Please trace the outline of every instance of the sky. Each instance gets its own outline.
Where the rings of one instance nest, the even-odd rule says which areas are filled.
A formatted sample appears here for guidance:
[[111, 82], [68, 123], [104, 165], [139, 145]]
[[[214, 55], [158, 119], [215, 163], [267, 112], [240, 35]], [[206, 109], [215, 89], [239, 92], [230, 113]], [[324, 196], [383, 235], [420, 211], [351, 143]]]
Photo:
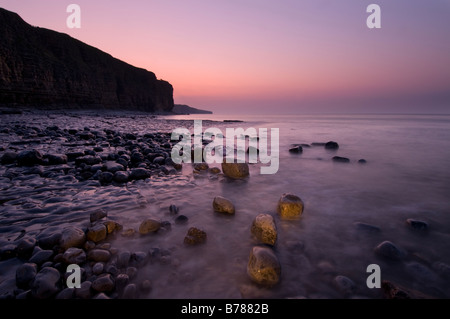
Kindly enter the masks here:
[[[17, 13], [29, 24], [65, 33], [135, 66], [147, 69], [173, 85], [175, 103], [210, 110], [217, 114], [238, 113], [280, 114], [341, 113], [450, 113], [450, 0], [188, 0], [69, 0], [0, 0], [0, 7]], [[81, 7], [81, 28], [68, 28], [66, 21], [70, 14], [65, 10], [73, 2]], [[371, 14], [366, 11], [371, 3], [378, 4], [381, 10], [381, 28], [368, 28], [366, 21]]]

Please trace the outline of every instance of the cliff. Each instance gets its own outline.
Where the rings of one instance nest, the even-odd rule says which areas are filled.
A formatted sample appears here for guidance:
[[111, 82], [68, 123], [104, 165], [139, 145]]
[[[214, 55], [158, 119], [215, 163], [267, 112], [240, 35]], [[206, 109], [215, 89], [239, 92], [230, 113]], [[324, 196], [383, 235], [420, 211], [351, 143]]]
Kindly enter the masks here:
[[172, 110], [173, 113], [182, 115], [195, 114], [213, 114], [213, 112], [205, 110], [203, 110], [191, 107], [187, 105], [177, 104], [175, 104]]
[[123, 109], [153, 112], [170, 112], [174, 105], [172, 85], [166, 81], [158, 80], [154, 73], [130, 65], [113, 57], [106, 53], [64, 34], [38, 27], [33, 27], [20, 18], [17, 14], [0, 8], [0, 105], [16, 107], [69, 108], [92, 108]]

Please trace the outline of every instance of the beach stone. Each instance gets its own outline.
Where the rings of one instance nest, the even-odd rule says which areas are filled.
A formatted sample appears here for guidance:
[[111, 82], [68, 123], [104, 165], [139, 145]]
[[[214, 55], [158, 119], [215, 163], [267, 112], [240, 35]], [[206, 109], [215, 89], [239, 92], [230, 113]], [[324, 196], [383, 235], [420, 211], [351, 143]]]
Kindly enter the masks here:
[[91, 290], [92, 282], [90, 281], [83, 281], [80, 288], [75, 289], [75, 296], [80, 299], [85, 299], [83, 300], [89, 299], [93, 296], [92, 289]]
[[121, 235], [124, 237], [131, 237], [135, 235], [136, 231], [134, 229], [130, 228], [131, 229], [128, 229], [122, 232]]
[[251, 280], [259, 285], [271, 287], [279, 283], [281, 275], [281, 266], [275, 254], [271, 248], [259, 246], [254, 246], [251, 251], [247, 267], [247, 273]]
[[360, 164], [366, 164], [367, 162], [367, 160], [363, 159], [359, 159], [358, 162]]
[[130, 280], [128, 275], [126, 274], [119, 274], [115, 279], [116, 289], [119, 291], [123, 291], [123, 290], [128, 284]]
[[47, 249], [51, 249], [56, 246], [60, 244], [60, 242], [62, 235], [60, 232], [49, 232], [51, 231], [45, 232], [44, 230], [44, 232], [40, 234], [37, 238], [38, 242], [38, 245], [42, 248]]
[[84, 245], [83, 244], [83, 249], [84, 247], [85, 251], [88, 251], [94, 248], [95, 248], [96, 244], [94, 242], [90, 241], [86, 241]]
[[61, 277], [59, 271], [54, 268], [46, 267], [41, 270], [36, 276], [31, 285], [31, 294], [33, 298], [38, 299], [47, 299], [52, 297], [56, 295], [59, 291], [59, 284]]
[[349, 163], [350, 161], [350, 159], [345, 157], [335, 156], [331, 159], [335, 162], [345, 163]]
[[175, 220], [175, 224], [182, 225], [182, 224], [186, 224], [188, 221], [188, 217], [184, 215], [181, 215], [177, 216]]
[[127, 183], [129, 179], [129, 173], [127, 172], [122, 171], [118, 171], [114, 173], [113, 181], [114, 181], [121, 184], [123, 183]]
[[0, 260], [5, 260], [10, 259], [16, 257], [16, 245], [12, 244], [4, 244], [0, 246]]
[[17, 161], [19, 166], [30, 166], [37, 165], [42, 163], [43, 157], [41, 153], [37, 150], [32, 149], [34, 150], [25, 150], [20, 152], [17, 156]]
[[86, 254], [83, 249], [72, 247], [68, 249], [67, 249], [63, 255], [63, 261], [67, 264], [75, 264], [79, 265], [85, 262], [86, 260]]
[[304, 204], [302, 200], [298, 196], [288, 193], [284, 193], [281, 197], [278, 202], [278, 210], [277, 208], [278, 213], [282, 218], [289, 219], [297, 218], [301, 216], [303, 212], [304, 208]]
[[289, 149], [290, 154], [291, 153], [295, 153], [299, 154], [303, 152], [303, 150], [302, 146], [296, 146]]
[[339, 145], [338, 143], [333, 141], [330, 141], [325, 144], [325, 149], [334, 150], [335, 150], [339, 149]]
[[54, 254], [55, 253], [51, 250], [41, 250], [32, 255], [33, 256], [29, 259], [29, 263], [34, 263], [38, 265], [41, 265], [46, 262], [49, 261]]
[[79, 248], [83, 246], [86, 241], [86, 236], [84, 232], [84, 231], [79, 228], [75, 227], [68, 227], [63, 230], [61, 237], [59, 241], [59, 245], [65, 250], [72, 247], [76, 247]]
[[169, 210], [171, 215], [177, 215], [179, 211], [179, 208], [177, 206], [172, 204], [172, 205], [169, 206]]
[[389, 241], [385, 241], [376, 246], [375, 249], [375, 253], [383, 257], [393, 260], [400, 260], [406, 257], [406, 252], [402, 249], [397, 246], [393, 243]]
[[117, 162], [109, 161], [107, 161], [104, 165], [104, 169], [105, 167], [106, 171], [113, 173], [113, 174], [119, 171], [124, 171], [125, 169], [123, 165]]
[[149, 170], [142, 168], [134, 168], [136, 169], [132, 169], [131, 172], [129, 176], [129, 180], [144, 180], [151, 177], [151, 174]]
[[229, 200], [225, 198], [220, 196], [216, 196], [213, 201], [213, 207], [214, 211], [221, 213], [231, 214], [235, 214], [235, 208], [233, 203]]
[[333, 283], [337, 289], [345, 295], [348, 296], [354, 294], [356, 290], [356, 285], [353, 280], [345, 276], [339, 275], [334, 278]]
[[112, 183], [114, 176], [114, 174], [110, 172], [101, 172], [98, 177], [99, 182], [103, 185], [109, 184]]
[[94, 226], [89, 228], [87, 234], [87, 240], [94, 241], [92, 242], [97, 243], [105, 239], [107, 235], [107, 231], [105, 225], [101, 224], [98, 224]]
[[0, 161], [2, 165], [5, 165], [14, 163], [17, 159], [18, 154], [15, 152], [8, 151], [4, 153], [1, 158]]
[[136, 276], [138, 272], [137, 268], [133, 267], [128, 267], [126, 270], [126, 274], [129, 276], [130, 280], [133, 280]]
[[99, 164], [103, 161], [102, 160], [99, 156], [87, 155], [86, 155], [84, 156], [75, 158], [75, 163], [77, 166], [82, 164], [91, 165]]
[[128, 267], [130, 261], [131, 255], [132, 254], [128, 251], [124, 251], [124, 252], [119, 253], [117, 260], [117, 267], [121, 268], [125, 268]]
[[123, 229], [123, 226], [120, 224], [114, 221], [106, 221], [102, 224], [104, 224], [107, 230], [107, 234], [110, 234], [116, 231], [119, 231]]
[[374, 233], [376, 232], [380, 232], [381, 230], [379, 227], [369, 224], [361, 222], [355, 222], [354, 224], [357, 229], [363, 231]]
[[148, 261], [148, 257], [146, 253], [144, 252], [136, 252], [132, 254], [131, 253], [130, 261], [130, 265], [140, 268], [144, 266], [147, 262]]
[[140, 226], [139, 229], [139, 233], [143, 235], [156, 232], [160, 229], [161, 225], [161, 223], [160, 222], [153, 219], [148, 219], [144, 221], [143, 221]]
[[92, 283], [92, 289], [93, 289], [98, 292], [110, 292], [114, 290], [115, 284], [113, 279], [111, 275], [110, 274], [106, 274], [99, 277], [95, 280]]
[[97, 294], [97, 295], [92, 298], [94, 299], [106, 300], [113, 299], [111, 298], [104, 293], [101, 293]]
[[24, 237], [19, 240], [17, 244], [16, 249], [18, 256], [22, 258], [28, 258], [30, 257], [37, 242], [35, 238], [29, 237]]
[[184, 243], [190, 245], [195, 245], [205, 243], [207, 238], [207, 233], [202, 230], [195, 227], [191, 227], [188, 231], [186, 236], [184, 239]]
[[221, 170], [217, 167], [213, 167], [209, 169], [209, 172], [212, 174], [217, 174], [221, 173]]
[[137, 286], [134, 284], [128, 284], [125, 288], [122, 295], [122, 299], [135, 299], [137, 294]]
[[111, 257], [111, 253], [107, 250], [99, 249], [93, 249], [89, 251], [87, 256], [88, 260], [98, 262], [107, 262], [109, 261]]
[[56, 295], [55, 299], [60, 300], [69, 300], [73, 299], [73, 298], [75, 294], [75, 289], [73, 288], [65, 288]]
[[407, 219], [406, 222], [411, 228], [415, 230], [424, 231], [428, 230], [428, 223], [425, 222], [420, 220], [411, 219]]
[[107, 212], [103, 209], [99, 209], [91, 213], [90, 214], [90, 222], [93, 223], [106, 217], [107, 217]]
[[228, 163], [224, 162], [220, 165], [222, 166], [222, 171], [224, 175], [232, 179], [241, 179], [245, 178], [249, 176], [249, 167], [247, 163]]
[[61, 154], [50, 154], [46, 155], [46, 157], [48, 160], [48, 164], [51, 165], [58, 165], [67, 164], [68, 160], [68, 159], [67, 155]]
[[92, 271], [94, 275], [100, 275], [104, 270], [104, 264], [101, 262], [97, 262], [97, 264], [96, 262], [92, 268]]
[[272, 216], [268, 214], [260, 214], [254, 218], [251, 228], [251, 233], [262, 243], [274, 246], [277, 240], [277, 230], [275, 222]]
[[200, 171], [205, 171], [209, 169], [209, 165], [206, 163], [195, 163], [194, 165], [194, 169]]
[[37, 274], [37, 265], [33, 263], [26, 263], [16, 268], [16, 284], [18, 288], [27, 289], [29, 288], [29, 284], [33, 281]]
[[408, 289], [402, 286], [387, 280], [383, 280], [381, 284], [381, 288], [386, 299], [436, 299], [417, 290]]

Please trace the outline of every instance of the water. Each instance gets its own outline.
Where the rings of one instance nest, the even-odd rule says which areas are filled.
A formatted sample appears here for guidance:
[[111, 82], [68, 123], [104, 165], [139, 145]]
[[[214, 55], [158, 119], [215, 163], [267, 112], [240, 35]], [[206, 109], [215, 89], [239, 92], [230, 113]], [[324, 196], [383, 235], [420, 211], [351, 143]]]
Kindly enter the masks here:
[[[114, 247], [135, 251], [147, 251], [153, 247], [169, 251], [171, 256], [165, 262], [148, 265], [139, 271], [138, 280], [150, 279], [153, 284], [152, 290], [141, 298], [339, 298], [346, 297], [333, 282], [337, 275], [347, 276], [355, 282], [356, 289], [351, 298], [381, 298], [380, 290], [366, 288], [367, 265], [380, 264], [382, 278], [431, 295], [448, 298], [450, 294], [449, 276], [438, 269], [439, 263], [450, 264], [450, 115], [378, 115], [238, 116], [191, 115], [165, 117], [167, 122], [162, 126], [166, 131], [181, 126], [192, 129], [192, 119], [208, 120], [203, 127], [214, 126], [224, 130], [228, 127], [280, 128], [280, 167], [275, 175], [260, 175], [260, 164], [251, 164], [249, 180], [229, 182], [226, 178], [193, 174], [191, 165], [185, 164], [180, 176], [154, 177], [122, 187], [109, 186], [99, 187], [80, 183], [69, 178], [51, 183], [43, 179], [19, 182], [5, 192], [26, 191], [26, 196], [0, 205], [0, 231], [5, 237], [13, 238], [22, 230], [35, 235], [49, 227], [61, 227], [69, 224], [86, 226], [86, 210], [98, 207], [106, 208], [110, 219], [116, 220], [128, 228], [138, 228], [141, 221], [150, 217], [173, 222], [168, 206], [175, 203], [180, 209], [180, 213], [189, 217], [188, 225], [173, 225], [170, 232], [131, 239], [119, 237], [113, 240]], [[269, 289], [261, 288], [252, 283], [246, 274], [249, 252], [257, 243], [250, 233], [251, 222], [260, 212], [274, 215], [278, 230], [278, 241], [274, 249], [282, 268], [281, 284]], [[277, 201], [283, 193], [294, 193], [303, 199], [305, 209], [301, 219], [293, 221], [281, 220], [276, 213]], [[374, 247], [387, 239], [409, 252], [407, 258], [399, 262], [383, 259], [374, 253]], [[182, 240], [190, 226], [202, 227], [208, 234], [207, 244], [187, 248]], [[212, 198], [219, 195], [232, 200], [237, 208], [235, 216], [223, 216], [212, 210]], [[292, 144], [337, 141], [341, 147], [336, 151], [329, 151], [320, 146], [306, 147], [301, 155], [287, 152]], [[129, 122], [121, 121], [122, 128], [145, 133], [147, 117]], [[429, 230], [425, 232], [414, 231], [405, 223], [408, 217], [428, 222]], [[382, 231], [372, 233], [357, 228], [354, 222], [362, 222], [379, 227]], [[350, 158], [350, 163], [337, 163], [330, 160], [336, 155]], [[244, 120], [240, 123], [212, 122], [226, 120]], [[100, 129], [109, 125], [95, 123]], [[366, 164], [357, 163], [359, 159], [367, 160]], [[162, 128], [153, 124], [152, 129]]]

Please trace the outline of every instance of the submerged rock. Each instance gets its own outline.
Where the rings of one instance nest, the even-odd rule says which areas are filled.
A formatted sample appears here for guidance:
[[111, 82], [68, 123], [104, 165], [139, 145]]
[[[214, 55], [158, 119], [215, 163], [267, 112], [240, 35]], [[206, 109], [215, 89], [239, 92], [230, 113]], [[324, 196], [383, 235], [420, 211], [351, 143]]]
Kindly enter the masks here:
[[335, 150], [339, 149], [339, 145], [338, 143], [333, 141], [330, 141], [325, 144], [325, 149], [334, 150]]
[[335, 156], [331, 159], [335, 162], [344, 163], [349, 163], [350, 161], [350, 159], [345, 157]]
[[273, 250], [268, 247], [256, 246], [251, 250], [247, 267], [247, 273], [252, 281], [258, 284], [271, 287], [279, 283], [281, 276], [281, 266]]
[[375, 253], [383, 257], [393, 260], [400, 260], [407, 256], [407, 252], [397, 246], [393, 243], [389, 241], [385, 241], [381, 243], [376, 247], [375, 248]]
[[245, 178], [249, 176], [249, 167], [247, 163], [229, 163], [223, 162], [222, 165], [222, 170], [225, 176], [226, 176], [232, 179], [241, 179]]
[[214, 211], [221, 213], [231, 214], [235, 214], [235, 208], [233, 203], [229, 200], [225, 198], [220, 196], [216, 196], [213, 201], [213, 207]]
[[411, 228], [415, 230], [424, 231], [428, 230], [428, 223], [427, 223], [424, 221], [412, 219], [407, 219], [406, 222]]
[[253, 221], [251, 229], [251, 233], [262, 243], [274, 246], [277, 240], [277, 231], [275, 222], [272, 216], [268, 214], [259, 214]]
[[296, 146], [289, 149], [290, 154], [291, 153], [295, 153], [299, 154], [303, 153], [303, 147], [301, 146]]
[[302, 200], [298, 196], [288, 193], [284, 193], [279, 200], [278, 205], [278, 214], [283, 218], [288, 219], [292, 219], [300, 217], [302, 215], [304, 208], [304, 204]]

